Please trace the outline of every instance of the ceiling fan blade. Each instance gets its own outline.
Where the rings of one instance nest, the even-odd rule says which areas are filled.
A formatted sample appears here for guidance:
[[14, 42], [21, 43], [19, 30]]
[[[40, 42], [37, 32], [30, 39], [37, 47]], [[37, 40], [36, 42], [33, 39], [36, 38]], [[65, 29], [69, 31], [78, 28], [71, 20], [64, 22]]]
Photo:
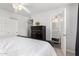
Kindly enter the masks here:
[[31, 13], [31, 11], [27, 8], [23, 6], [23, 8], [26, 12]]
[[14, 3], [16, 4], [12, 4], [12, 5], [16, 12], [17, 11], [21, 11], [22, 9], [26, 11], [27, 13], [31, 13], [28, 8], [25, 7], [24, 4], [20, 4]]
[[18, 11], [17, 4], [14, 4], [13, 2], [12, 6], [15, 12], [17, 12]]

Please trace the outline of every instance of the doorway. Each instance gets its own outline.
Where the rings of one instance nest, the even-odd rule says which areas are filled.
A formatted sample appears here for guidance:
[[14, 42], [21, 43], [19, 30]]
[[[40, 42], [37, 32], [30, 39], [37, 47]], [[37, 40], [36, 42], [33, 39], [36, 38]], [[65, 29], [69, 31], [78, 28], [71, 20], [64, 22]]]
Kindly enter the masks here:
[[[60, 50], [62, 51], [57, 53], [61, 53], [59, 54], [63, 53], [61, 54], [66, 55], [66, 9], [65, 9], [63, 10], [62, 10], [51, 17], [50, 25], [51, 27], [50, 26], [51, 30], [51, 38], [54, 44], [54, 49], [55, 47], [56, 51]], [[58, 49], [59, 50], [57, 50], [57, 49]]]

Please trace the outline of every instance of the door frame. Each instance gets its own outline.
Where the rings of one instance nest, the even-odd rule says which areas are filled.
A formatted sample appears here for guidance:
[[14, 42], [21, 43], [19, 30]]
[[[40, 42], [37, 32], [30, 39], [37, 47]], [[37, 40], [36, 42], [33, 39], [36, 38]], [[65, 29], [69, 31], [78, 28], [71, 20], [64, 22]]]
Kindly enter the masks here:
[[[66, 8], [62, 8], [58, 9], [58, 12], [54, 11], [56, 12], [52, 13], [52, 15], [50, 15], [50, 39], [53, 39], [52, 38], [52, 25], [51, 27], [52, 23], [52, 19], [51, 21], [52, 16], [55, 16], [62, 12], [64, 12], [64, 16], [63, 14], [64, 18], [64, 34], [66, 37]], [[65, 44], [64, 50], [62, 49], [64, 55], [66, 55], [66, 39], [65, 37], [65, 41], [64, 46]], [[51, 41], [52, 41], [53, 40], [51, 40]]]

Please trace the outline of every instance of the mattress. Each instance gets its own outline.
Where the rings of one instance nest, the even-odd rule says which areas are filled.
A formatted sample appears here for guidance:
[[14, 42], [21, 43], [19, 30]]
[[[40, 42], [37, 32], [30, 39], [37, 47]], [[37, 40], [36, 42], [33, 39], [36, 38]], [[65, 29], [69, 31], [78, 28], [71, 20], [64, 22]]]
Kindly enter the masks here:
[[14, 36], [16, 37], [1, 38], [0, 39], [0, 56], [56, 56], [56, 53], [53, 47], [47, 42], [39, 40], [32, 39], [30, 38], [26, 38], [20, 37]]

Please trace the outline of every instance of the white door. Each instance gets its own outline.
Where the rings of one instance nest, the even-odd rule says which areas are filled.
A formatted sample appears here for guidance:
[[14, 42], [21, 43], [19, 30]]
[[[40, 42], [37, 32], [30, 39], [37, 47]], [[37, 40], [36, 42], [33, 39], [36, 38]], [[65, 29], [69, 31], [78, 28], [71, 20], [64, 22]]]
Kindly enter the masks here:
[[64, 55], [66, 55], [66, 10], [65, 8], [63, 14], [64, 12], [63, 21], [61, 24], [62, 29], [61, 38], [61, 48], [63, 52]]
[[8, 18], [5, 22], [5, 29], [7, 33], [7, 34], [12, 35], [17, 35], [17, 29], [18, 21], [14, 19], [10, 19]]

